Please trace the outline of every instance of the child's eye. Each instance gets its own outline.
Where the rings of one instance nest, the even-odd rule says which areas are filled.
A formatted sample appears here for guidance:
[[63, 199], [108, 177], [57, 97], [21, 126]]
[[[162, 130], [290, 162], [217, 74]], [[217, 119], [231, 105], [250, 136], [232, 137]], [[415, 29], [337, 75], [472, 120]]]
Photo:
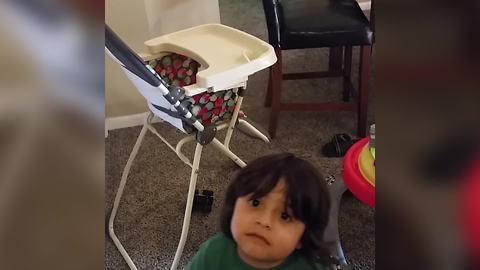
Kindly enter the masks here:
[[290, 221], [291, 219], [291, 217], [288, 213], [284, 212], [281, 214], [281, 219], [286, 221]]
[[252, 199], [249, 201], [251, 205], [255, 207], [259, 206], [260, 202], [258, 199]]

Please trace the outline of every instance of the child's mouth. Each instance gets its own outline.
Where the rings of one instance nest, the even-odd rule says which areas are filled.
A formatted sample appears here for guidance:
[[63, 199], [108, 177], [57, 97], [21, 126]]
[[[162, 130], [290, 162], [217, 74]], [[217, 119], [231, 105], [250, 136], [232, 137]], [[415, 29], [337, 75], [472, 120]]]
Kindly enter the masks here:
[[267, 239], [260, 235], [253, 233], [249, 233], [245, 235], [248, 235], [246, 236], [253, 237], [262, 241], [267, 245], [270, 245], [269, 241]]

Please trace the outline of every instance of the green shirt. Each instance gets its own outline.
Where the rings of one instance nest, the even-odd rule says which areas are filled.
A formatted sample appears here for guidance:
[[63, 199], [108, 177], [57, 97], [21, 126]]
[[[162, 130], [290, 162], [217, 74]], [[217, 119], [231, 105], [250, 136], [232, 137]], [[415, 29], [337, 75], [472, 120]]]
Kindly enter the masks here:
[[[189, 270], [256, 270], [258, 269], [248, 265], [238, 256], [236, 248], [236, 243], [231, 239], [221, 234], [217, 234], [202, 244], [199, 250], [186, 269]], [[281, 264], [267, 270], [322, 270], [325, 268], [318, 264], [313, 265], [307, 262], [301, 255], [295, 252]]]

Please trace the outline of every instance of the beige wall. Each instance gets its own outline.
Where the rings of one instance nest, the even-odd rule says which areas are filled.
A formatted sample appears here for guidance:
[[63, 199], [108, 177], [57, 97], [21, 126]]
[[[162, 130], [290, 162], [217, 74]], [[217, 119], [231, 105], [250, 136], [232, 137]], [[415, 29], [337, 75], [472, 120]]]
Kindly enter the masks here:
[[176, 0], [144, 0], [145, 2], [146, 14], [150, 32], [153, 36], [157, 36], [193, 26], [211, 22], [220, 22], [220, 17], [218, 0], [184, 0], [180, 1]]
[[[143, 43], [144, 41], [157, 36], [204, 23], [215, 22], [220, 22], [220, 18], [218, 0], [105, 0], [105, 21], [134, 51], [141, 52], [144, 50]], [[105, 114], [107, 118], [122, 116], [140, 113], [147, 111], [147, 107], [144, 99], [137, 92], [133, 86], [115, 62], [105, 55]]]

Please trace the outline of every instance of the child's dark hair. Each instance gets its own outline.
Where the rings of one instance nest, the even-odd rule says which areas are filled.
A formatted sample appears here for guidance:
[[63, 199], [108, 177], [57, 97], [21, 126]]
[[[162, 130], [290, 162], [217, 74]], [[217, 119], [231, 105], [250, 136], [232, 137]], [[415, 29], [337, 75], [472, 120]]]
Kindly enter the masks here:
[[225, 201], [221, 215], [221, 228], [223, 233], [228, 237], [233, 238], [230, 227], [235, 205], [237, 198], [253, 193], [253, 198], [259, 199], [269, 193], [276, 185], [280, 179], [285, 179], [288, 190], [286, 194], [286, 204], [288, 203], [293, 212], [294, 217], [305, 224], [305, 231], [301, 238], [301, 247], [299, 251], [311, 262], [315, 261], [317, 258], [321, 260], [329, 257], [329, 253], [322, 240], [324, 231], [328, 222], [330, 203], [330, 199], [324, 178], [310, 163], [289, 153], [285, 153], [261, 157], [251, 162], [244, 168], [240, 170], [227, 189]]

